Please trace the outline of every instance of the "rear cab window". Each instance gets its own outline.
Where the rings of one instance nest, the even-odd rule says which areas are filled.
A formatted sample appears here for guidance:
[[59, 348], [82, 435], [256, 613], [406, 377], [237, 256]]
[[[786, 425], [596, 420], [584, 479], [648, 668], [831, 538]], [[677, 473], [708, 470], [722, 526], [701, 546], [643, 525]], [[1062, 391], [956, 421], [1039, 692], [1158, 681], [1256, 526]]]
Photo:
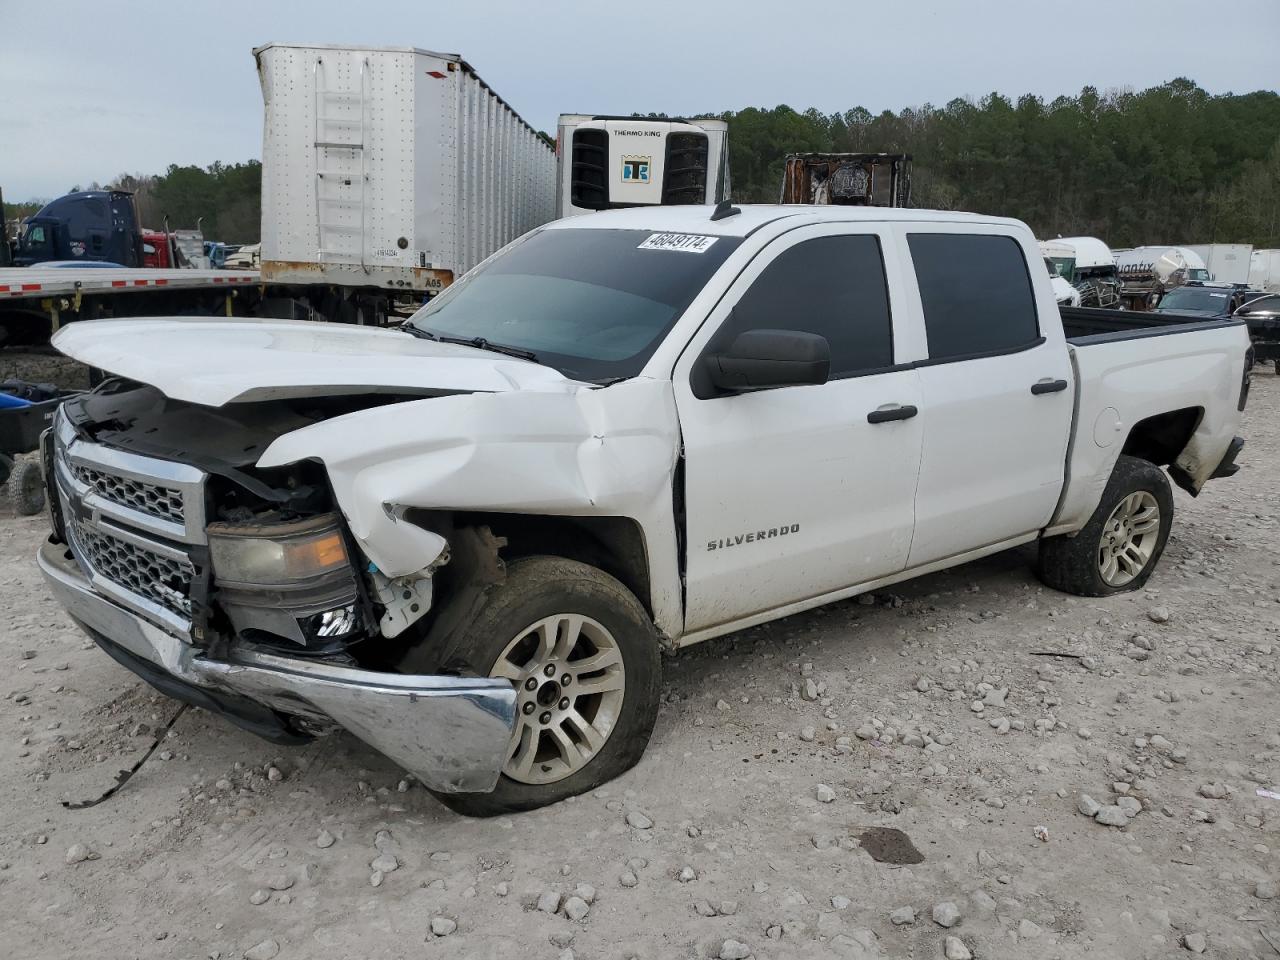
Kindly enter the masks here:
[[943, 362], [1015, 352], [1039, 345], [1043, 340], [1039, 327], [1034, 291], [1022, 247], [1014, 237], [988, 234], [910, 232], [907, 236], [924, 314], [929, 362]]

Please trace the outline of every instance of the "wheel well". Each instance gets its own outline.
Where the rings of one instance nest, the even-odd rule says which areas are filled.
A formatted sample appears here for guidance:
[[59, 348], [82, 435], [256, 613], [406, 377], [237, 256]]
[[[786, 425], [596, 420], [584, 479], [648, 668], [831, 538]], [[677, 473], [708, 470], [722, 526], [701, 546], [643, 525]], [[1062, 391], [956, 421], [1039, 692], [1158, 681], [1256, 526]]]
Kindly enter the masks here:
[[499, 552], [503, 560], [540, 555], [550, 555], [578, 561], [598, 568], [616, 578], [634, 594], [649, 614], [653, 616], [646, 545], [640, 525], [627, 517], [567, 516], [530, 515], [492, 512], [459, 512], [433, 521], [412, 511], [408, 519], [448, 537], [447, 528], [488, 527], [493, 536], [505, 541]]
[[1132, 427], [1122, 450], [1123, 454], [1146, 460], [1159, 466], [1170, 466], [1190, 441], [1203, 416], [1203, 408], [1192, 407], [1162, 413], [1140, 421]]

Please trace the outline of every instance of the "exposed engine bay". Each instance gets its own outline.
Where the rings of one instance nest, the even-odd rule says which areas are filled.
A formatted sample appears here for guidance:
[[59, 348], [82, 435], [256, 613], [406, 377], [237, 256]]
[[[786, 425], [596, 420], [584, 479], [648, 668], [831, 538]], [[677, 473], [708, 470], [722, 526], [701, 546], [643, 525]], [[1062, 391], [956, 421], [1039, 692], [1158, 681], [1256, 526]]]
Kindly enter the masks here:
[[[266, 469], [254, 466], [264, 450], [279, 436], [339, 415], [407, 399], [389, 394], [276, 400], [209, 407], [167, 398], [156, 388], [116, 378], [65, 405], [64, 418], [78, 439], [109, 449], [188, 466], [204, 474], [198, 505], [174, 488], [83, 467], [75, 469], [97, 495], [156, 520], [175, 519], [181, 510], [186, 537], [178, 539], [190, 563], [167, 567], [136, 557], [142, 547], [136, 544], [133, 555], [145, 574], [160, 575], [138, 587], [189, 616], [191, 642], [217, 656], [239, 641], [293, 656], [317, 657], [337, 663], [355, 663], [367, 638], [399, 635], [412, 621], [403, 608], [404, 597], [370, 564], [362, 564], [335, 503], [322, 464], [312, 460]], [[84, 535], [86, 549], [104, 559], [122, 556], [119, 548], [102, 542], [107, 534]], [[429, 579], [411, 589], [420, 614], [430, 607]], [[55, 535], [64, 537], [71, 517], [55, 524]], [[205, 544], [192, 522], [203, 518]], [[78, 501], [62, 498], [74, 513]], [[385, 649], [372, 659], [385, 659]]]

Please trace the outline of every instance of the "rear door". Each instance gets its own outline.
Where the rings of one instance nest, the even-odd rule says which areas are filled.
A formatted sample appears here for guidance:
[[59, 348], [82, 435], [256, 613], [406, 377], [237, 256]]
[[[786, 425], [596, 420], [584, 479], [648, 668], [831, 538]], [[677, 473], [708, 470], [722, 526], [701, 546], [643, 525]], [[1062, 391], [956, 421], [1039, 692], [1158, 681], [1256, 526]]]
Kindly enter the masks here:
[[1040, 530], [1051, 518], [1061, 491], [1073, 403], [1074, 379], [1057, 310], [1048, 283], [1034, 285], [1029, 270], [1040, 270], [1039, 253], [1003, 228], [976, 224], [905, 224], [898, 225], [901, 249], [910, 259], [911, 307], [925, 329], [927, 356], [915, 366], [920, 379], [923, 444], [915, 507], [915, 529], [908, 565], [915, 567]]
[[[915, 371], [895, 366], [894, 311], [902, 295], [902, 278], [892, 251], [893, 238], [888, 229], [870, 224], [824, 224], [794, 229], [769, 244], [738, 277], [678, 361], [673, 381], [683, 437], [687, 552], [687, 633], [746, 618], [902, 570], [910, 548], [915, 483], [920, 454], [919, 387]], [[703, 358], [726, 348], [738, 334], [751, 329], [799, 330], [826, 336], [832, 350], [831, 378], [825, 383], [719, 395], [704, 376]], [[867, 417], [879, 409], [890, 416]]]

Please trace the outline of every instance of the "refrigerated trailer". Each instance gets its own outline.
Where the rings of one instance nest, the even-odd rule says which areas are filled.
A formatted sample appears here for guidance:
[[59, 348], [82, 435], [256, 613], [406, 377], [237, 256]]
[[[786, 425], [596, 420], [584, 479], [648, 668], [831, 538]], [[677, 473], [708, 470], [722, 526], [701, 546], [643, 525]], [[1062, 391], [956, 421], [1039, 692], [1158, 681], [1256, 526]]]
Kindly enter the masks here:
[[556, 143], [559, 165], [556, 205], [559, 218], [608, 209], [661, 205], [716, 204], [731, 196], [726, 121], [713, 118], [671, 118], [649, 119], [641, 117], [564, 114], [559, 117]]
[[457, 55], [410, 48], [271, 43], [254, 49], [264, 103], [261, 273], [264, 282], [292, 285], [299, 298], [328, 318], [375, 322], [389, 309], [414, 307], [510, 240], [554, 218], [556, 162], [553, 145], [529, 125]]

